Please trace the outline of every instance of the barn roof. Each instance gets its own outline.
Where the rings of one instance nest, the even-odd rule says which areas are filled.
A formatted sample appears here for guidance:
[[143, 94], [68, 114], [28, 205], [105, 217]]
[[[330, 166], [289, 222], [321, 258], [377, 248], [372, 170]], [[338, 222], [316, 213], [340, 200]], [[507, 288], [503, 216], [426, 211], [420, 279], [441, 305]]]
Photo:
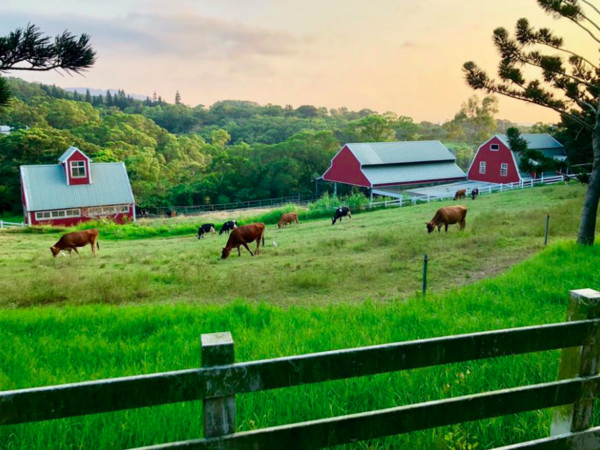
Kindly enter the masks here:
[[[554, 150], [559, 151], [562, 149], [564, 153], [563, 145], [547, 133], [537, 133], [533, 134], [521, 134], [520, 136], [527, 141], [528, 149], [535, 150]], [[503, 134], [498, 134], [500, 135], [496, 135], [506, 146], [510, 148], [509, 141], [507, 135]]]
[[452, 161], [446, 162], [441, 162], [400, 165], [373, 167], [364, 167], [361, 169], [373, 186], [384, 184], [399, 184], [403, 183], [408, 184], [423, 183], [440, 180], [446, 180], [466, 177], [465, 173]]
[[91, 159], [80, 150], [77, 147], [71, 146], [59, 157], [58, 162], [62, 163], [69, 159], [69, 158], [73, 153], [78, 152], [85, 156], [88, 160]]
[[362, 166], [377, 165], [402, 164], [420, 163], [445, 161], [454, 162], [455, 158], [449, 150], [438, 140], [430, 140], [428, 141], [381, 142], [373, 143], [349, 143], [345, 145], [351, 150]]
[[67, 185], [66, 176], [63, 168], [60, 164], [46, 165], [20, 165], [21, 177], [28, 211], [36, 211], [118, 204], [134, 204], [134, 199], [124, 163], [117, 163], [91, 163], [91, 170], [94, 184]]

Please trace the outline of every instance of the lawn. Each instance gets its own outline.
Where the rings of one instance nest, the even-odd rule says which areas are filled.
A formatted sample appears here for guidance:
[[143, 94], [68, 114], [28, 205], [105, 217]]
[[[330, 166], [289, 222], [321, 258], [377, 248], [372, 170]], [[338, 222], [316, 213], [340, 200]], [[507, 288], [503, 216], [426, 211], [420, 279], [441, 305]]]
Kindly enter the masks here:
[[[236, 343], [236, 361], [242, 361], [509, 327], [563, 321], [569, 290], [600, 286], [600, 247], [579, 247], [573, 244], [584, 191], [580, 186], [553, 186], [486, 196], [464, 202], [469, 208], [466, 230], [427, 235], [424, 224], [441, 204], [434, 203], [359, 214], [332, 227], [330, 220], [307, 221], [281, 230], [269, 225], [265, 250], [253, 259], [246, 253], [223, 261], [218, 258], [226, 236], [198, 240], [193, 236], [130, 240], [102, 239], [98, 257], [92, 258], [88, 247], [78, 256], [53, 259], [48, 249], [59, 235], [0, 233], [0, 285], [3, 293], [0, 314], [0, 390], [4, 390], [196, 367], [200, 366], [200, 334], [230, 330]], [[558, 352], [492, 359], [239, 396], [237, 403], [238, 430], [242, 430], [383, 408], [556, 379]], [[122, 448], [200, 437], [201, 401], [179, 404], [0, 428], [0, 448]], [[539, 411], [363, 443], [358, 448], [459, 448], [467, 442], [485, 448], [548, 435], [550, 411]], [[420, 295], [423, 253], [430, 255], [429, 291], [425, 300]], [[545, 216], [550, 213], [550, 247], [543, 248]]]

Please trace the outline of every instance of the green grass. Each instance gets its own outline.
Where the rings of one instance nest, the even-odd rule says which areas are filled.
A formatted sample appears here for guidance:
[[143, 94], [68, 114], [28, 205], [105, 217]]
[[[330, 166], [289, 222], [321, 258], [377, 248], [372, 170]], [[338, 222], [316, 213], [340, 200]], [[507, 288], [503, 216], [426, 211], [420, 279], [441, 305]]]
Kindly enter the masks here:
[[[221, 262], [219, 258], [225, 236], [197, 240], [193, 236], [136, 240], [101, 240], [99, 257], [92, 258], [87, 247], [79, 257], [52, 259], [48, 248], [58, 236], [0, 232], [0, 290], [4, 309], [0, 311], [0, 390], [14, 389], [137, 374], [185, 369], [200, 366], [200, 334], [230, 330], [236, 343], [236, 361], [243, 361], [501, 328], [563, 321], [569, 289], [597, 288], [600, 281], [600, 247], [579, 247], [574, 244], [583, 189], [572, 186], [558, 186], [486, 196], [468, 203], [467, 230], [427, 235], [424, 223], [441, 203], [362, 214], [331, 227], [329, 220], [317, 220], [279, 230], [275, 226], [268, 227], [268, 247], [253, 259], [246, 253]], [[558, 360], [557, 351], [538, 354], [479, 361], [237, 396], [238, 430], [242, 430], [407, 404], [556, 379]], [[201, 435], [201, 401], [0, 428], [0, 448], [119, 448], [195, 438]], [[480, 449], [548, 435], [550, 411], [516, 415], [364, 443], [352, 448], [455, 448], [461, 442], [479, 442]], [[429, 290], [426, 300], [418, 294], [423, 252], [431, 256]], [[543, 232], [546, 213], [550, 213], [551, 246], [543, 251]]]

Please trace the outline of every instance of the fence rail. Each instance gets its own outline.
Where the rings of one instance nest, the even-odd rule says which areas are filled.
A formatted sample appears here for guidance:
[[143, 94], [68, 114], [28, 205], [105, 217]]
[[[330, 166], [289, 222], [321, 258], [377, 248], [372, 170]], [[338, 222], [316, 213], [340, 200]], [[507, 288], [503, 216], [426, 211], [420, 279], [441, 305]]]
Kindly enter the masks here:
[[[592, 400], [600, 396], [600, 378], [598, 371], [600, 324], [600, 292], [585, 289], [572, 292], [567, 322], [459, 335], [256, 361], [234, 363], [234, 344], [230, 333], [218, 333], [202, 336], [202, 367], [188, 370], [0, 392], [0, 425], [14, 424], [202, 399], [204, 403], [204, 439], [155, 446], [151, 448], [233, 448], [237, 449], [318, 448], [520, 412], [558, 406], [552, 429], [564, 431], [566, 425], [569, 436], [564, 442], [577, 442], [581, 439], [597, 439], [598, 431], [590, 428]], [[482, 393], [472, 395], [239, 433], [235, 433], [235, 395], [252, 392], [452, 363], [550, 350], [563, 349], [560, 381]], [[540, 448], [549, 442], [546, 437]], [[569, 434], [584, 431], [582, 435]]]
[[22, 223], [10, 222], [0, 220], [0, 229], [9, 228], [25, 227], [25, 223], [21, 222]]

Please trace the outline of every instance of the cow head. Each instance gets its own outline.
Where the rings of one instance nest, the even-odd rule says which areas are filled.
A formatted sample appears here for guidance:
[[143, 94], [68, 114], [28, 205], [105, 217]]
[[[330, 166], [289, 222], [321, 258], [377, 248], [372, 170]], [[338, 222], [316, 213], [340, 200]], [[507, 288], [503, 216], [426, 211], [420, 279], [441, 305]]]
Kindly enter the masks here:
[[435, 227], [436, 226], [432, 223], [434, 222], [425, 222], [426, 224], [428, 233], [430, 233], [434, 231]]
[[53, 246], [51, 247], [50, 248], [51, 252], [53, 256], [54, 257], [55, 257], [59, 254], [61, 250]]
[[229, 255], [231, 251], [231, 249], [226, 247], [225, 246], [222, 250], [222, 254], [221, 259], [226, 259]]

